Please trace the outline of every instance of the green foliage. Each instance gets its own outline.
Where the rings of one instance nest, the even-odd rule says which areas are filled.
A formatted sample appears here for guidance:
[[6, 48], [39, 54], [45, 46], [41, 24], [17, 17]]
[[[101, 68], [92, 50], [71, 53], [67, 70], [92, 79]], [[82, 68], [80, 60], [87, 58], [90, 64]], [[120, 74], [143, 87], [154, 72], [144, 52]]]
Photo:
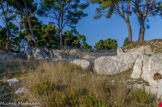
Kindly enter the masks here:
[[57, 33], [58, 31], [57, 30], [54, 25], [53, 27], [51, 24], [46, 24], [48, 25], [44, 24], [42, 26], [41, 24], [41, 29], [39, 30], [39, 34], [37, 36], [37, 41], [39, 45], [39, 46], [44, 47], [50, 48], [54, 48], [55, 45], [58, 45], [58, 42], [56, 42], [60, 40], [57, 40], [57, 36], [58, 38]]
[[128, 39], [129, 38], [125, 38], [124, 42], [123, 47], [128, 45], [129, 44]]
[[[8, 4], [12, 6], [18, 10], [24, 13], [27, 12], [28, 13], [32, 12], [33, 13], [37, 8], [37, 3], [34, 3], [34, 0], [5, 0], [9, 3]], [[27, 10], [31, 10], [32, 11], [27, 11]], [[26, 5], [26, 6], [25, 7], [25, 5]], [[24, 10], [25, 10], [25, 11], [24, 12]]]
[[[43, 0], [40, 4], [41, 6], [39, 10], [38, 9], [38, 14], [42, 16], [53, 18], [55, 20], [59, 22], [57, 23], [60, 24], [61, 20], [58, 19], [62, 17], [63, 17], [62, 21], [63, 21], [62, 25], [60, 25], [61, 26], [63, 27], [63, 25], [73, 27], [75, 26], [72, 26], [78, 23], [78, 22], [81, 18], [86, 16], [87, 14], [84, 13], [83, 10], [84, 9], [89, 5], [85, 3], [80, 3], [80, 0], [63, 0], [65, 1], [57, 0]], [[58, 14], [61, 10], [63, 13]], [[60, 26], [58, 24], [58, 27]], [[50, 13], [51, 15], [48, 14]]]
[[[14, 24], [10, 22], [8, 24], [9, 28], [8, 26], [9, 30], [9, 32], [13, 32], [9, 34], [10, 36], [9, 41], [10, 39], [10, 50], [12, 51], [16, 50], [17, 46], [16, 48], [17, 43], [16, 38], [18, 31], [18, 27]], [[7, 50], [8, 44], [7, 30], [6, 27], [1, 27], [0, 30], [0, 49]]]
[[84, 90], [75, 90], [67, 92], [67, 94], [63, 91], [61, 91], [59, 87], [63, 87], [61, 86], [57, 86], [54, 84], [53, 84], [49, 81], [44, 81], [41, 83], [36, 84], [33, 88], [34, 95], [38, 98], [40, 98], [44, 100], [44, 102], [43, 102], [45, 106], [75, 106], [73, 105], [78, 106], [106, 106], [106, 104], [102, 102], [98, 101], [96, 97], [89, 94]]
[[[36, 39], [37, 42], [40, 47], [46, 47], [52, 49], [50, 48], [58, 49], [59, 47], [60, 41], [59, 32], [57, 28], [53, 25], [49, 23], [50, 24], [42, 24], [42, 22], [39, 22], [37, 17], [35, 15], [31, 15], [31, 22]], [[77, 34], [79, 35], [75, 35], [73, 31], [71, 30], [67, 30], [69, 31], [65, 31], [63, 35], [63, 45], [64, 43], [65, 47], [70, 48], [80, 48], [82, 44], [83, 49], [84, 48], [90, 48], [90, 47], [86, 42], [86, 37], [83, 35]], [[22, 36], [22, 39], [27, 40], [29, 43], [29, 47], [35, 47], [34, 42], [30, 37], [31, 37], [31, 32], [30, 34], [28, 23], [24, 20], [27, 20], [25, 16], [22, 20], [23, 22], [22, 28], [23, 30], [22, 35], [26, 35], [28, 37], [23, 38]]]
[[[131, 13], [130, 12], [130, 10], [128, 12], [127, 7], [127, 4], [128, 6], [129, 2], [127, 2], [131, 0], [121, 0], [123, 1], [115, 0], [90, 0], [92, 4], [93, 2], [93, 4], [95, 3], [100, 5], [98, 6], [100, 7], [96, 8], [96, 12], [94, 18], [94, 19], [98, 19], [102, 16], [106, 16], [104, 17], [109, 18], [111, 17], [113, 13], [119, 13], [120, 16], [124, 17], [126, 17], [122, 15], [127, 14], [127, 12]], [[121, 7], [123, 8], [119, 9], [120, 5]], [[119, 2], [121, 3], [118, 3]]]
[[11, 89], [11, 88], [7, 82], [1, 82], [0, 80], [0, 102], [6, 102], [11, 101], [12, 96]]
[[74, 35], [72, 30], [64, 32], [63, 36], [64, 40], [64, 45], [68, 48], [78, 48], [87, 49], [91, 49], [92, 47], [86, 43], [86, 39], [85, 35], [77, 34], [79, 35]]
[[[3, 35], [4, 37], [3, 39], [3, 36], [2, 38], [5, 42], [5, 43], [2, 43], [3, 45], [2, 47], [8, 49], [8, 50], [12, 50], [11, 47], [12, 49], [14, 45], [11, 44], [13, 43], [11, 43], [15, 35], [15, 32], [16, 34], [18, 28], [17, 28], [15, 24], [12, 23], [13, 19], [15, 19], [16, 15], [15, 13], [14, 15], [14, 11], [12, 7], [8, 5], [6, 1], [2, 0], [0, 2], [0, 6], [1, 12], [0, 10], [0, 15], [4, 23], [6, 30], [7, 34], [6, 32], [6, 35]], [[6, 45], [5, 47], [4, 45], [6, 43], [6, 40], [5, 39], [7, 35], [7, 44]], [[1, 32], [5, 31], [3, 30], [3, 28]], [[2, 34], [4, 34], [3, 32]]]
[[[63, 48], [63, 38], [62, 36], [64, 27], [69, 26], [67, 27], [71, 27], [75, 32], [76, 28], [75, 30], [75, 26], [79, 21], [80, 19], [88, 15], [83, 12], [83, 11], [88, 5], [89, 4], [82, 2], [81, 4], [80, 0], [42, 0], [42, 2], [40, 4], [40, 9], [38, 10], [38, 14], [41, 16], [48, 17], [54, 20], [52, 21], [57, 24], [56, 25], [56, 26], [59, 32], [60, 38], [60, 48]], [[78, 43], [77, 40], [76, 43]]]
[[106, 50], [117, 49], [118, 45], [116, 40], [111, 39], [107, 39], [105, 40], [101, 40], [97, 43], [95, 44], [94, 48], [98, 50]]
[[63, 36], [64, 40], [64, 46], [69, 48], [76, 47], [74, 48], [79, 48], [81, 44], [80, 45], [80, 41], [81, 37], [80, 39], [76, 36], [74, 35], [72, 30], [64, 32]]
[[84, 43], [81, 45], [81, 49], [92, 49], [92, 46], [88, 45], [87, 43]]
[[2, 27], [0, 27], [0, 49], [6, 49], [7, 43], [8, 43], [6, 31], [7, 31], [6, 28]]

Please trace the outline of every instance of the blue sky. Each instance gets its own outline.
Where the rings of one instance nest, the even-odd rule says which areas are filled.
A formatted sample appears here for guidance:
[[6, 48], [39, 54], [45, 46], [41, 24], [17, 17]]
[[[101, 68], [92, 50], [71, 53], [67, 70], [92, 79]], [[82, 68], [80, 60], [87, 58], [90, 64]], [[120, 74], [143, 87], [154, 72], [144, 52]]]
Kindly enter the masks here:
[[[103, 39], [103, 40], [109, 38], [115, 39], [118, 41], [118, 45], [120, 48], [123, 44], [124, 39], [126, 38], [128, 34], [126, 25], [122, 18], [118, 15], [114, 14], [113, 15], [110, 19], [106, 19], [105, 17], [99, 18], [101, 19], [94, 20], [93, 17], [95, 14], [95, 10], [97, 6], [98, 5], [93, 5], [88, 5], [90, 6], [83, 11], [88, 14], [88, 16], [80, 20], [76, 28], [79, 33], [85, 35], [87, 39], [87, 43], [93, 46], [100, 40]], [[150, 27], [149, 29], [146, 29], [145, 36], [145, 40], [158, 39], [162, 39], [162, 18], [160, 17], [150, 17], [149, 20], [148, 25], [149, 23]], [[133, 37], [133, 41], [134, 41], [138, 40], [139, 30], [139, 24], [135, 14], [130, 17], [130, 20], [132, 29]], [[45, 22], [43, 23], [48, 23], [49, 21], [47, 18], [39, 17], [39, 20]], [[64, 30], [64, 31], [69, 29], [67, 26]], [[0, 21], [1, 24], [3, 22], [1, 21]]]
[[[88, 15], [87, 17], [82, 19], [77, 26], [77, 30], [82, 34], [85, 34], [87, 38], [87, 42], [91, 45], [93, 45], [101, 39], [105, 39], [109, 38], [116, 39], [118, 42], [119, 47], [121, 47], [123, 44], [124, 39], [126, 38], [128, 34], [127, 27], [125, 23], [122, 18], [118, 15], [114, 14], [113, 15], [110, 19], [105, 19], [107, 18], [103, 17], [100, 19], [94, 20], [93, 17], [95, 13], [95, 7], [96, 9], [97, 5], [91, 5], [84, 11], [89, 14]], [[161, 38], [162, 40], [162, 18], [160, 17], [150, 17], [149, 20], [148, 25], [149, 23], [150, 27], [149, 29], [146, 29], [145, 36], [145, 40], [149, 40], [157, 38]], [[131, 27], [132, 25], [133, 41], [134, 41], [138, 40], [139, 30], [139, 24], [135, 14], [130, 17]]]
[[[103, 40], [109, 38], [116, 39], [118, 42], [119, 47], [121, 47], [123, 44], [124, 39], [126, 38], [128, 34], [126, 25], [122, 18], [118, 15], [114, 14], [113, 15], [110, 19], [106, 19], [105, 17], [99, 18], [101, 19], [94, 20], [93, 17], [95, 14], [95, 10], [97, 6], [98, 5], [91, 5], [83, 11], [86, 13], [88, 13], [88, 16], [80, 20], [76, 27], [78, 32], [85, 35], [87, 39], [87, 43], [93, 46], [100, 40], [103, 39]], [[162, 39], [162, 18], [160, 17], [150, 17], [149, 20], [149, 22], [145, 22], [150, 25], [150, 29], [146, 29], [145, 36], [145, 40], [157, 39]], [[130, 17], [130, 20], [132, 29], [133, 37], [133, 41], [134, 41], [138, 40], [139, 30], [139, 24], [135, 14]], [[40, 18], [41, 21], [44, 21], [44, 18]], [[47, 19], [45, 23], [49, 23]], [[68, 30], [67, 26], [64, 30]]]

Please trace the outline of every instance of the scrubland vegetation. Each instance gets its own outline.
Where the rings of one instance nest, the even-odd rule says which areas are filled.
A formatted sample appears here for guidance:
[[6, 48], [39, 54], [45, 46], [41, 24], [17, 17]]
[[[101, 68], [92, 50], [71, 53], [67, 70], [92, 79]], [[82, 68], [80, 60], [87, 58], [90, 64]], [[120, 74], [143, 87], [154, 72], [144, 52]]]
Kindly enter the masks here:
[[162, 47], [161, 49], [162, 45], [162, 39], [153, 39], [155, 40], [145, 41], [137, 41], [126, 45], [122, 45], [124, 46], [123, 49], [127, 49], [130, 50], [128, 49], [138, 48], [144, 46], [150, 46], [150, 49], [155, 53], [162, 53]]
[[[65, 106], [72, 107], [70, 106], [101, 107], [156, 107], [157, 103], [155, 99], [152, 95], [146, 94], [144, 90], [132, 89], [127, 89], [127, 85], [132, 83], [127, 81], [132, 70], [127, 71], [124, 73], [113, 76], [108, 76], [98, 75], [92, 72], [92, 67], [85, 71], [78, 66], [65, 62], [52, 62], [44, 61], [40, 62], [36, 61], [35, 62], [19, 61], [13, 61], [11, 62], [0, 62], [0, 79], [1, 77], [0, 85], [0, 101], [4, 101], [9, 102], [9, 101], [16, 102], [20, 101], [29, 102], [35, 102], [39, 103], [39, 106], [45, 107], [61, 107]], [[28, 93], [24, 94], [15, 95], [14, 92], [18, 87], [24, 87], [28, 89]], [[16, 83], [11, 87], [7, 84], [7, 79], [15, 77], [20, 80], [20, 83]]]

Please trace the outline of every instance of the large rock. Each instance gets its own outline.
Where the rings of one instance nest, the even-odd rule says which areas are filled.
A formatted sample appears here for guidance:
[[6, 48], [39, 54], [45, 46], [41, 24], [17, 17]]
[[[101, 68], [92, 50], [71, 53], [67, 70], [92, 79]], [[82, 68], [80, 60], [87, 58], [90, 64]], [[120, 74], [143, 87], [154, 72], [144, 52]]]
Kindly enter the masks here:
[[78, 59], [71, 61], [71, 63], [81, 66], [83, 69], [87, 69], [89, 67], [90, 63], [89, 61], [82, 59]]
[[141, 78], [149, 83], [150, 86], [157, 87], [157, 82], [153, 79], [153, 75], [158, 72], [158, 73], [162, 74], [162, 53], [157, 53], [159, 54], [154, 54], [150, 56], [144, 55], [140, 57], [138, 57], [138, 58], [133, 69], [133, 71], [131, 75], [132, 78], [135, 79]]
[[97, 58], [94, 62], [94, 69], [97, 74], [101, 74], [112, 75], [120, 73], [125, 71], [133, 67], [134, 63], [135, 63], [136, 59], [139, 54], [134, 54], [127, 53], [123, 54], [119, 56], [105, 56]]

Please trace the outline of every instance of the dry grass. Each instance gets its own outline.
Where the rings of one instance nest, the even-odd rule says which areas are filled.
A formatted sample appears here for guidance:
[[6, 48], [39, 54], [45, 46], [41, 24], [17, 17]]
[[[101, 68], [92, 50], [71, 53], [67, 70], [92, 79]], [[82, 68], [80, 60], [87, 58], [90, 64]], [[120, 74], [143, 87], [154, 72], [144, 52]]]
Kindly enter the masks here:
[[128, 75], [130, 75], [130, 74], [129, 70], [128, 72], [113, 76], [102, 76], [91, 73], [81, 69], [80, 67], [69, 63], [63, 62], [42, 62], [36, 69], [32, 70], [28, 69], [28, 73], [23, 75], [20, 79], [22, 80], [22, 85], [28, 89], [29, 89], [29, 93], [18, 96], [17, 95], [17, 99], [14, 100], [16, 101], [20, 101], [39, 102], [41, 107], [56, 107], [54, 106], [65, 107], [77, 106], [94, 107], [92, 106], [99, 107], [133, 107], [135, 104], [135, 107], [146, 107], [150, 106], [151, 107], [156, 105], [156, 103], [152, 96], [145, 93], [144, 91], [140, 90], [129, 90], [126, 88], [127, 84], [126, 79], [128, 79]]

